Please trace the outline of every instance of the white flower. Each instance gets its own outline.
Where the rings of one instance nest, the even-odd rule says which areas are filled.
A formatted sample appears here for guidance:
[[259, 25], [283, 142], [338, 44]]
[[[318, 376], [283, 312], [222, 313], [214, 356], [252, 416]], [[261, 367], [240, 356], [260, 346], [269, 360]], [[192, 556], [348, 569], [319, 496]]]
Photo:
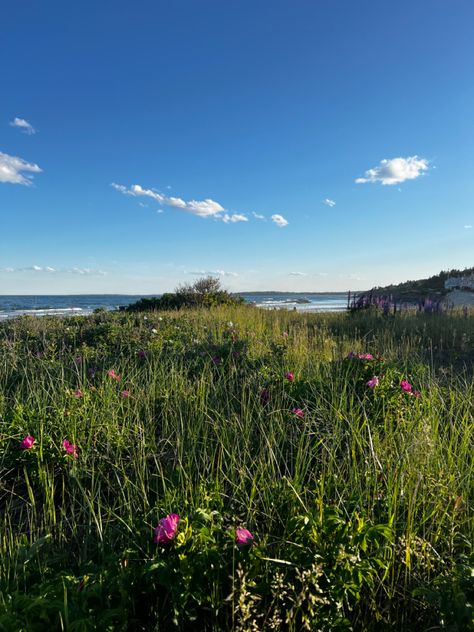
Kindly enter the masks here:
[[157, 330], [153, 328], [151, 331], [154, 335], [155, 334], [159, 332]]

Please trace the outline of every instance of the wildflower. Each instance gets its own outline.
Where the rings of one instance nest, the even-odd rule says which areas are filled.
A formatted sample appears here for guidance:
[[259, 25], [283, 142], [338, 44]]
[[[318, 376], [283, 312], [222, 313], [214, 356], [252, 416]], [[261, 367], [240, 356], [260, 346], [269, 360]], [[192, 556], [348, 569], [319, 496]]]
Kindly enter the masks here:
[[270, 399], [270, 391], [266, 388], [262, 390], [260, 394], [260, 398], [262, 405], [266, 405], [269, 403]]
[[173, 513], [168, 515], [164, 518], [160, 519], [157, 526], [154, 530], [154, 542], [158, 544], [167, 544], [173, 540], [176, 535], [180, 518], [178, 514]]
[[379, 378], [376, 376], [373, 377], [373, 378], [368, 381], [367, 381], [366, 385], [370, 388], [372, 389], [376, 387], [379, 383]]
[[220, 365], [222, 361], [222, 359], [218, 356], [214, 356], [212, 359], [212, 361], [214, 364], [215, 365]]
[[83, 396], [82, 390], [78, 389], [74, 392], [74, 397], [78, 399], [82, 398]]
[[155, 328], [154, 328], [150, 331], [154, 334], [158, 333], [158, 330]]
[[128, 390], [124, 390], [121, 392], [121, 396], [124, 398], [128, 398], [130, 396], [130, 392]]
[[77, 447], [75, 444], [73, 444], [66, 439], [63, 442], [63, 447], [65, 451], [76, 459], [78, 458]]
[[30, 449], [34, 446], [35, 441], [34, 437], [30, 435], [27, 435], [22, 441], [20, 444], [20, 449]]
[[372, 360], [374, 359], [372, 354], [368, 353], [359, 353], [357, 357], [362, 360]]
[[303, 410], [300, 408], [294, 408], [292, 412], [293, 412], [294, 415], [300, 418], [304, 418], [305, 415]]
[[241, 546], [250, 544], [254, 541], [254, 537], [251, 532], [244, 528], [236, 528], [236, 535], [235, 540], [236, 544]]
[[295, 378], [294, 374], [292, 372], [288, 372], [285, 374], [285, 378], [290, 382], [293, 382]]
[[240, 356], [240, 352], [236, 351], [233, 351], [232, 354], [233, 359], [238, 359]]
[[114, 369], [110, 369], [107, 373], [107, 375], [111, 378], [117, 380], [115, 381], [120, 381], [121, 377], [117, 374], [116, 373]]
[[415, 398], [417, 398], [421, 396], [421, 392], [417, 390], [414, 390], [412, 393]]
[[282, 334], [283, 337], [286, 338], [287, 338], [289, 334], [288, 333], [287, 331], [284, 331]]
[[352, 359], [356, 357], [356, 354], [352, 351], [348, 353], [347, 357], [348, 359]]
[[412, 390], [412, 386], [407, 380], [403, 380], [400, 382], [400, 386], [404, 392], [410, 393]]
[[227, 324], [229, 328], [233, 328], [234, 326], [233, 322], [231, 321], [230, 320]]
[[137, 353], [138, 357], [142, 359], [145, 359], [146, 357], [146, 352], [142, 350], [139, 350]]

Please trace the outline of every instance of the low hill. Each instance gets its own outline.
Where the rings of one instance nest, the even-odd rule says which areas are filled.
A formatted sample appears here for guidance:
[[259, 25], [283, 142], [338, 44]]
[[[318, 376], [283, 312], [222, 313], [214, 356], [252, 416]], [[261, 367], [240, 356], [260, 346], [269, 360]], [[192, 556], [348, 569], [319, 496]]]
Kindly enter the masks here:
[[410, 280], [399, 284], [382, 287], [374, 287], [373, 292], [377, 295], [392, 295], [395, 300], [417, 300], [424, 297], [443, 297], [450, 291], [445, 288], [445, 281], [451, 277], [461, 277], [470, 275], [474, 273], [474, 266], [463, 270], [453, 269], [447, 271], [443, 271], [426, 279], [414, 280]]

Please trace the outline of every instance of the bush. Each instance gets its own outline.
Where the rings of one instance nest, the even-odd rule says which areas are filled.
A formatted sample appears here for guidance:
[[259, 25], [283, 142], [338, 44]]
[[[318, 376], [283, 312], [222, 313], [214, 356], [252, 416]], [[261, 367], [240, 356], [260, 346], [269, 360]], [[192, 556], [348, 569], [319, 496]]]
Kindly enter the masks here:
[[243, 298], [234, 295], [222, 288], [219, 279], [209, 276], [198, 280], [192, 284], [185, 284], [177, 287], [173, 293], [165, 293], [160, 297], [144, 298], [124, 308], [128, 312], [163, 310], [178, 310], [183, 308], [206, 307], [210, 307], [220, 305], [237, 305], [244, 302]]

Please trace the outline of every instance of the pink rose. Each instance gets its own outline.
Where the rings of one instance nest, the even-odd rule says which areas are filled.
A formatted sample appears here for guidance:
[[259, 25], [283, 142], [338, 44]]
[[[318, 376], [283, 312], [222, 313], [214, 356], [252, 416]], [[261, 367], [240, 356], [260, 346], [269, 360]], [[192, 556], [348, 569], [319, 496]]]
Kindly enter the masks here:
[[20, 445], [20, 449], [30, 449], [34, 446], [35, 441], [34, 437], [30, 435], [27, 435], [22, 441]]
[[250, 544], [254, 541], [254, 537], [251, 532], [244, 528], [236, 528], [236, 535], [235, 540], [236, 544], [241, 546]]
[[63, 447], [65, 451], [76, 459], [78, 458], [77, 447], [77, 445], [73, 444], [66, 439], [63, 442]]
[[164, 518], [160, 519], [157, 526], [154, 530], [154, 542], [158, 544], [167, 544], [171, 542], [176, 535], [180, 518], [179, 514], [172, 513]]
[[375, 376], [365, 384], [372, 389], [376, 387], [379, 383], [379, 378], [376, 376]]

